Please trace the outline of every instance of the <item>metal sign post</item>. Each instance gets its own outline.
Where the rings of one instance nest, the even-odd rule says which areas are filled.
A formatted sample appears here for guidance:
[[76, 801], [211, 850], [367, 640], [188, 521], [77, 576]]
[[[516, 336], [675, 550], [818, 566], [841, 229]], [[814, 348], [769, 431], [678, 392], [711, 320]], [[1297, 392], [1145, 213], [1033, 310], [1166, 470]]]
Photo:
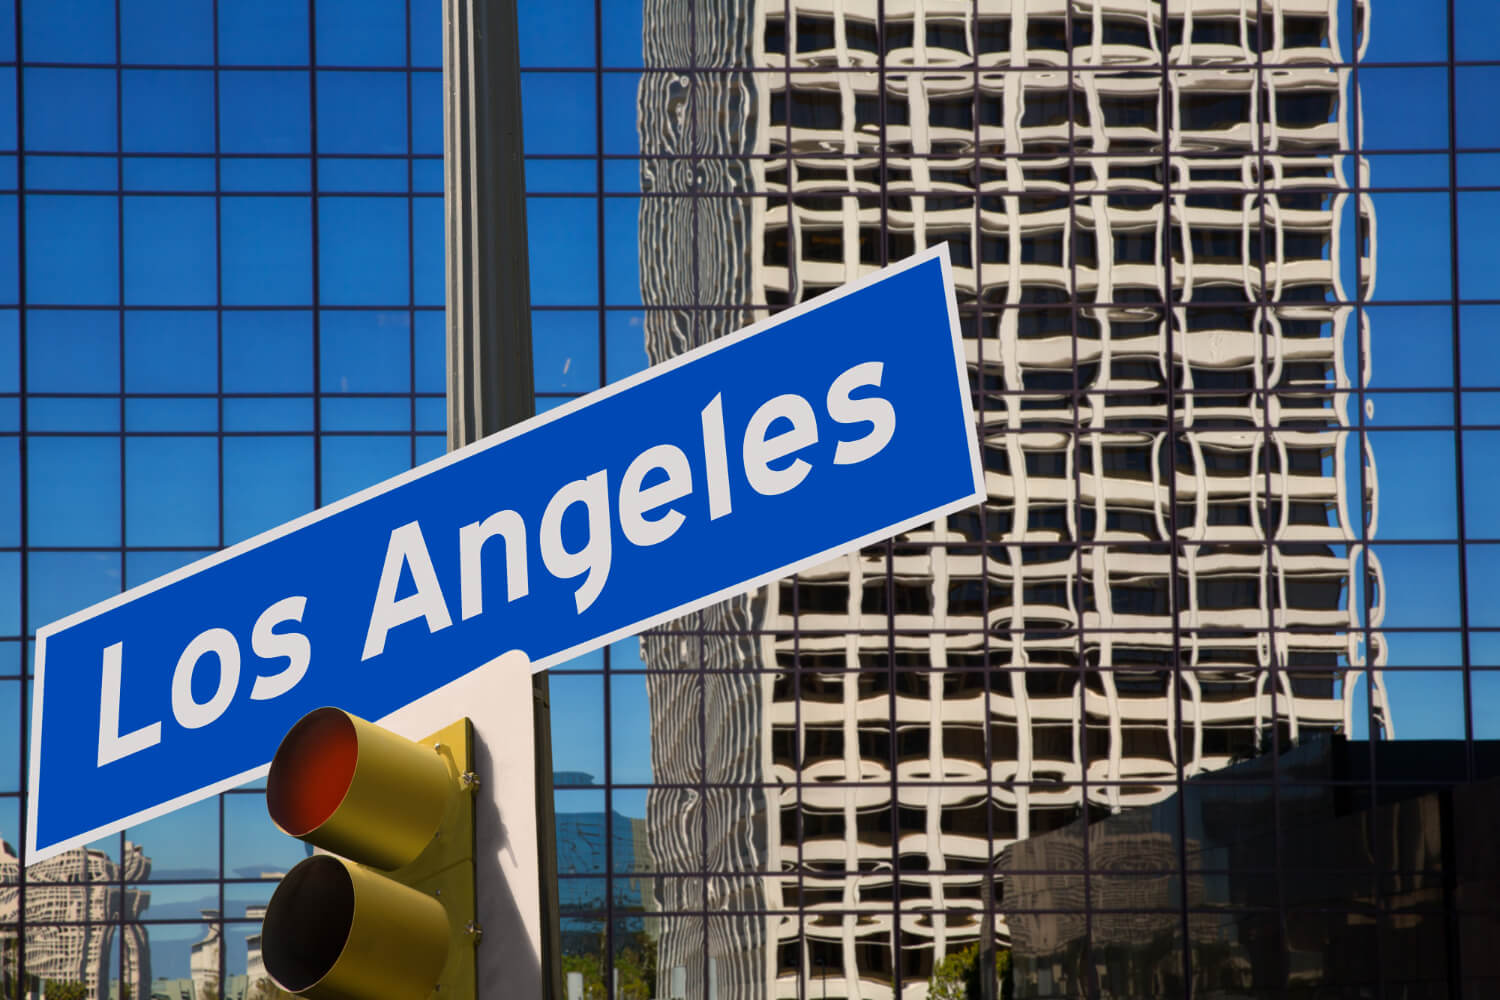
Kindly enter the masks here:
[[[455, 450], [526, 419], [535, 413], [529, 293], [529, 262], [517, 14], [514, 0], [444, 0], [445, 190], [448, 447]], [[539, 995], [557, 997], [560, 962], [550, 717], [550, 687], [545, 672], [531, 678], [533, 786], [537, 855], [535, 865], [501, 862], [493, 873], [481, 865], [482, 878], [497, 878], [511, 898], [528, 898], [533, 876], [540, 901]], [[493, 752], [514, 756], [524, 751], [525, 737], [508, 719], [480, 718], [480, 738]], [[527, 947], [498, 926], [488, 950]], [[528, 964], [520, 954], [495, 957], [513, 978]], [[519, 789], [498, 789], [514, 813], [524, 796]], [[507, 913], [507, 922], [525, 924], [519, 913]], [[501, 836], [485, 827], [484, 836]], [[528, 886], [507, 884], [525, 879]]]

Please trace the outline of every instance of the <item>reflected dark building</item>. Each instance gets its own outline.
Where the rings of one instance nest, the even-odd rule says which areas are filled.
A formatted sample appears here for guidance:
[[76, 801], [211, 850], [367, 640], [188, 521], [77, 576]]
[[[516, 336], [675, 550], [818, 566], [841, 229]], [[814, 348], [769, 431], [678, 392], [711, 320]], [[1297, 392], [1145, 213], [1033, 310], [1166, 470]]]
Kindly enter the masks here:
[[[664, 930], [660, 976], [683, 967], [688, 996], [922, 997], [945, 955], [1010, 940], [1005, 907], [991, 907], [988, 870], [1005, 847], [1073, 823], [1167, 800], [1185, 781], [1264, 751], [1355, 729], [1394, 733], [1383, 685], [1383, 587], [1361, 510], [1379, 510], [1373, 457], [1360, 451], [1350, 387], [1368, 380], [1368, 317], [1352, 304], [1374, 273], [1373, 220], [1363, 162], [1347, 154], [1352, 84], [1333, 0], [1162, 5], [1158, 0], [885, 3], [648, 3], [638, 122], [643, 159], [640, 258], [648, 356], [655, 363], [938, 242], [948, 242], [981, 435], [987, 503], [645, 636], [656, 774], [648, 819], [660, 869], [711, 875], [660, 881], [663, 910], [707, 913]], [[1179, 921], [1181, 890], [1144, 880], [1108, 890], [1125, 901], [1175, 900], [1120, 939]], [[1170, 847], [1147, 830], [1126, 854], [1167, 861]]]
[[[1330, 737], [1303, 743], [1274, 759], [1268, 755], [1186, 783], [1180, 796], [1015, 843], [1002, 852], [1000, 865], [1011, 943], [1016, 998], [1183, 995], [1188, 966], [1192, 971], [1194, 996], [1214, 1000], [1269, 995], [1372, 996], [1378, 981], [1402, 997], [1448, 997], [1462, 974], [1475, 998], [1500, 990], [1500, 966], [1492, 944], [1500, 938], [1500, 857], [1493, 846], [1500, 831], [1500, 781], [1465, 783], [1465, 763], [1449, 742], [1366, 743]], [[1476, 743], [1482, 774], [1500, 769], [1500, 743]], [[1371, 780], [1371, 765], [1383, 780], [1377, 791]], [[1184, 931], [1191, 946], [1184, 964]]]
[[[559, 884], [560, 940], [564, 954], [588, 953], [599, 946], [599, 929], [595, 920], [572, 918], [568, 914], [604, 911], [607, 884], [613, 886], [613, 909], [635, 915], [616, 922], [614, 933], [623, 939], [642, 935], [653, 942], [659, 933], [654, 919], [648, 915], [658, 907], [653, 891], [653, 864], [645, 818], [625, 816], [616, 811], [607, 815], [603, 812], [560, 812], [555, 815], [558, 873], [565, 875], [597, 875], [597, 878], [563, 878]], [[572, 786], [593, 784], [593, 776], [579, 772], [557, 772], [555, 783]], [[634, 872], [634, 877], [607, 878], [605, 872]]]
[[19, 858], [10, 844], [0, 840], [0, 983], [20, 997], [26, 989], [39, 988], [48, 982], [83, 985], [89, 1000], [103, 1000], [116, 994], [122, 981], [133, 997], [151, 996], [150, 946], [146, 926], [140, 922], [151, 900], [151, 892], [128, 885], [148, 879], [152, 864], [139, 845], [124, 841], [124, 862], [117, 862], [102, 850], [78, 847], [28, 867], [25, 900], [25, 969], [15, 967], [15, 928], [20, 922]]

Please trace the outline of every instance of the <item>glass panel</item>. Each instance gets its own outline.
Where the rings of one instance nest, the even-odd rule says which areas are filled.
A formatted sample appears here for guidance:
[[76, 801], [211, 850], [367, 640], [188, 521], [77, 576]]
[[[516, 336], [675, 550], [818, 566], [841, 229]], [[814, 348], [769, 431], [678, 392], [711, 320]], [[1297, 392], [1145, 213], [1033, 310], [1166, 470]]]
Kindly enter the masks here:
[[313, 324], [311, 314], [306, 312], [256, 311], [252, 312], [226, 312], [223, 316], [223, 387], [226, 392], [266, 393], [271, 392], [311, 392], [313, 388]]
[[263, 65], [306, 65], [309, 50], [308, 6], [298, 0], [220, 0], [218, 7], [219, 50], [221, 62], [228, 64]]
[[1456, 69], [1456, 110], [1457, 118], [1456, 145], [1461, 148], [1487, 147], [1492, 146], [1495, 122], [1495, 110], [1492, 105], [1482, 99], [1483, 88], [1492, 85], [1500, 74], [1500, 67], [1490, 66], [1465, 66]]
[[25, 625], [28, 632], [121, 592], [121, 566], [118, 552], [31, 552], [27, 559], [28, 617]]
[[[19, 738], [6, 739], [0, 738], [0, 793], [20, 792], [22, 787], [21, 756], [21, 742]], [[0, 681], [0, 719], [6, 720], [5, 730], [18, 735], [24, 732], [22, 724], [21, 681]]]
[[1459, 582], [1456, 545], [1379, 545], [1372, 548], [1379, 560], [1371, 563], [1377, 570], [1384, 589], [1380, 596], [1385, 608], [1384, 624], [1391, 626], [1434, 627], [1454, 627], [1458, 626]]
[[286, 835], [274, 826], [266, 812], [264, 794], [235, 793], [224, 796], [224, 851], [223, 870], [226, 877], [259, 878], [283, 874], [303, 858], [311, 855], [312, 848]]
[[319, 198], [319, 292], [324, 305], [401, 305], [409, 302], [409, 232], [407, 207], [401, 200], [387, 198]]
[[[1454, 454], [1454, 437], [1451, 431], [1381, 431], [1368, 433], [1369, 447], [1377, 459], [1378, 481], [1372, 506], [1378, 509], [1379, 521], [1373, 533], [1380, 539], [1441, 539], [1455, 537], [1457, 530], [1456, 474]], [[1410, 409], [1411, 396], [1382, 397], [1378, 411], [1383, 422], [1403, 424], [1419, 423], [1415, 418], [1389, 410]], [[1449, 396], [1446, 414], [1439, 414], [1439, 419], [1452, 420], [1451, 400]]]
[[125, 304], [129, 305], [214, 305], [217, 299], [215, 205], [211, 198], [133, 197], [124, 199]]
[[355, 437], [328, 437], [321, 440], [322, 473], [321, 496], [324, 503], [349, 495], [397, 474], [411, 467], [410, 440], [404, 436], [363, 435]]
[[[123, 73], [123, 149], [130, 152], [212, 152], [214, 148], [214, 81], [211, 72], [184, 70], [132, 70]], [[171, 59], [164, 62], [178, 62], [182, 60]]]
[[546, 73], [522, 73], [522, 91], [525, 129], [524, 142], [527, 155], [585, 154], [597, 151], [595, 104], [596, 78], [591, 74], [550, 72]]
[[318, 148], [320, 153], [361, 153], [398, 154], [407, 152], [406, 101], [406, 81], [403, 74], [386, 72], [324, 71], [317, 76], [317, 100]]
[[246, 538], [303, 514], [315, 506], [314, 441], [311, 436], [281, 437], [246, 436], [225, 439], [223, 451], [224, 527], [225, 542], [233, 542]]
[[401, 66], [406, 60], [405, 7], [401, 0], [323, 0], [316, 8], [316, 36], [319, 61], [326, 65], [358, 65]]
[[1451, 294], [1452, 284], [1447, 195], [1426, 193], [1382, 193], [1374, 196], [1379, 238], [1378, 273], [1379, 298], [1386, 301], [1447, 299]]
[[[217, 878], [219, 871], [219, 800], [215, 797], [180, 809], [159, 818], [131, 828], [126, 833], [127, 841], [139, 845], [148, 862], [138, 878], [159, 881], [187, 881]], [[168, 908], [172, 895], [181, 898], [189, 894], [190, 889], [173, 887], [165, 898], [155, 889], [151, 917], [156, 919], [197, 915], [192, 913], [174, 914]], [[217, 886], [196, 888], [196, 894], [213, 897], [217, 906]]]
[[[28, 523], [28, 541], [34, 545], [87, 545], [102, 546], [119, 545], [121, 532], [121, 453], [119, 439], [104, 437], [51, 437], [32, 440], [28, 454], [28, 506], [32, 514]], [[94, 474], [86, 478], [72, 474], [79, 468], [91, 469]]]
[[556, 392], [580, 392], [599, 387], [599, 313], [592, 311], [539, 310], [532, 313], [534, 381], [537, 391]]
[[125, 456], [126, 542], [132, 546], [214, 546], [219, 538], [219, 441], [213, 437], [179, 438], [136, 437], [127, 439]]
[[[1445, 148], [1448, 144], [1447, 123], [1447, 72], [1445, 68], [1373, 67], [1361, 69], [1359, 76], [1363, 125], [1360, 140], [1362, 146], [1371, 149]], [[1441, 24], [1441, 18], [1427, 17], [1417, 18], [1424, 22]], [[1391, 184], [1391, 178], [1381, 178], [1378, 183]], [[1382, 25], [1382, 33], [1390, 29], [1390, 25]]]
[[25, 149], [43, 152], [112, 152], [116, 148], [117, 138], [115, 116], [115, 74], [110, 70], [65, 68], [32, 68], [23, 70], [25, 93], [25, 130], [23, 142]]
[[58, 304], [81, 306], [118, 304], [119, 298], [119, 231], [116, 200], [107, 197], [36, 195], [25, 198], [27, 274], [25, 280], [28, 303], [35, 305]]
[[120, 27], [122, 55], [125, 62], [166, 64], [209, 63], [213, 62], [213, 12], [189, 0], [122, 0], [120, 7]]
[[219, 74], [220, 151], [227, 153], [266, 154], [307, 152], [310, 146], [310, 81], [307, 73], [259, 70], [255, 71], [224, 71]]
[[1459, 295], [1465, 299], [1489, 299], [1500, 298], [1500, 284], [1483, 264], [1484, 260], [1491, 258], [1498, 248], [1493, 227], [1500, 209], [1500, 192], [1463, 192], [1458, 194], [1459, 240]]
[[91, 62], [109, 62], [114, 58], [116, 25], [113, 4], [108, 0], [64, 0], [55, 4], [22, 6], [22, 42], [28, 59], [39, 61]]
[[593, 246], [598, 237], [597, 204], [594, 199], [556, 197], [528, 199], [527, 211], [529, 232], [535, 235], [529, 239], [532, 302], [536, 305], [590, 305], [598, 302], [596, 267], [589, 259], [579, 260], [578, 246]]
[[[1385, 675], [1385, 686], [1393, 705], [1393, 735], [1397, 740], [1464, 740], [1466, 730], [1466, 713], [1462, 672], [1448, 670], [1419, 669], [1415, 670], [1388, 670]], [[1437, 778], [1438, 774], [1420, 774], [1421, 777]], [[1432, 666], [1446, 665], [1440, 661]], [[1402, 639], [1416, 638], [1402, 635]]]
[[519, 47], [521, 64], [526, 67], [592, 66], [595, 59], [595, 6], [587, 0], [566, 0], [561, 5], [550, 7], [518, 8]]
[[[311, 209], [308, 198], [224, 198], [220, 201], [220, 230], [223, 303], [236, 306], [290, 306], [310, 304], [312, 297], [311, 275], [312, 271]], [[226, 333], [230, 324], [226, 318]]]

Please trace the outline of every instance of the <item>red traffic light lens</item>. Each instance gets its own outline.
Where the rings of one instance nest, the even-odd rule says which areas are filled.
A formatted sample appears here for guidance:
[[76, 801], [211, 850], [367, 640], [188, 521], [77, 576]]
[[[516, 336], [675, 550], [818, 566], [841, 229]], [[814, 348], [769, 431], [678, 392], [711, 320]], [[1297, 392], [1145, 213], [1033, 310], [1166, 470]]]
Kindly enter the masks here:
[[345, 713], [333, 708], [323, 708], [308, 714], [288, 732], [275, 756], [267, 783], [267, 807], [272, 820], [285, 832], [295, 837], [301, 837], [315, 830], [330, 818], [343, 801], [350, 787], [358, 758], [358, 741], [354, 725]]

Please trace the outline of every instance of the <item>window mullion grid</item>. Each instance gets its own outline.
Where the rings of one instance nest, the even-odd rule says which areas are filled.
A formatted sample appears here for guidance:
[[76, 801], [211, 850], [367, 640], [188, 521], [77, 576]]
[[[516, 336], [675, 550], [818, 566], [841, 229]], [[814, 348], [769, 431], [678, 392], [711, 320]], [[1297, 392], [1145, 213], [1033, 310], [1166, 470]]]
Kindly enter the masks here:
[[[1270, 724], [1273, 890], [1278, 912], [1283, 912], [1285, 903], [1282, 840], [1283, 827], [1280, 728], [1281, 680], [1287, 676], [1282, 664], [1282, 650], [1289, 637], [1284, 622], [1277, 622], [1277, 576], [1285, 571], [1283, 561], [1276, 557], [1278, 541], [1271, 519], [1273, 492], [1270, 455], [1280, 453], [1270, 405], [1273, 391], [1269, 378], [1273, 366], [1272, 351], [1279, 357], [1282, 350], [1279, 327], [1273, 339], [1271, 331], [1267, 257], [1280, 242], [1267, 240], [1266, 146], [1268, 131], [1276, 128], [1261, 109], [1274, 106], [1274, 96], [1265, 68], [1264, 8], [1258, 6], [1255, 13], [1256, 51], [1250, 106], [1256, 169], [1257, 236], [1259, 289], [1256, 298], [1255, 314], [1261, 346], [1257, 374], [1263, 430], [1263, 494], [1266, 499], [1266, 512], [1262, 519], [1265, 581], [1261, 589], [1268, 662], [1262, 667], [1270, 672]], [[1283, 466], [1280, 474], [1284, 498], [1280, 506], [1284, 511], [1290, 503], [1289, 476]], [[1290, 969], [1285, 960], [1275, 974], [1276, 988], [1285, 988]], [[1285, 262], [1277, 255], [1278, 282], [1285, 271]], [[1276, 223], [1279, 232], [1282, 218], [1279, 201]], [[1276, 934], [1283, 937], [1284, 924], [1278, 922]], [[1288, 706], [1289, 717], [1296, 706]]]
[[[979, 962], [983, 983], [980, 997], [970, 1000], [998, 1000], [991, 995], [998, 980], [996, 923], [1000, 904], [995, 892], [997, 879], [995, 814], [997, 798], [994, 776], [994, 748], [992, 738], [992, 684], [988, 574], [986, 560], [988, 541], [986, 490], [976, 506], [979, 526], [978, 559], [981, 624], [980, 645], [982, 680], [981, 741], [984, 770], [985, 857], [981, 872], [979, 899], [982, 908], [979, 932]], [[987, 407], [985, 368], [985, 277], [983, 213], [983, 156], [981, 103], [983, 99], [979, 61], [980, 0], [971, 0], [969, 52], [972, 70], [973, 102], [973, 162], [971, 180], [973, 195], [973, 226], [970, 257], [974, 275], [973, 331], [975, 350], [975, 369], [970, 391], [977, 423], [976, 436], [983, 449]], [[952, 563], [946, 543], [941, 556]], [[948, 576], [951, 593], [952, 575]]]
[[1168, 563], [1167, 605], [1171, 619], [1171, 667], [1169, 678], [1172, 686], [1177, 824], [1176, 862], [1178, 867], [1183, 1000], [1192, 999], [1194, 971], [1187, 872], [1185, 779], [1183, 756], [1183, 680], [1181, 630], [1182, 612], [1178, 586], [1180, 537], [1177, 521], [1176, 460], [1175, 436], [1177, 431], [1177, 368], [1174, 331], [1177, 321], [1177, 310], [1170, 236], [1174, 213], [1172, 201], [1173, 139], [1172, 131], [1174, 91], [1166, 48], [1171, 0], [1162, 0], [1160, 20], [1160, 68], [1161, 74], [1160, 113], [1162, 126], [1162, 210], [1164, 214], [1164, 236], [1157, 251], [1161, 254], [1164, 278], [1162, 333], [1164, 353], [1166, 416]]
[[403, 27], [404, 55], [405, 157], [407, 246], [407, 371], [408, 411], [410, 443], [409, 461], [412, 468], [418, 464], [418, 422], [416, 329], [417, 323], [417, 301], [415, 271], [415, 215], [416, 197], [414, 171], [415, 154], [414, 143], [414, 80], [411, 32], [412, 16], [412, 0], [403, 0]]
[[323, 407], [321, 333], [321, 284], [320, 207], [321, 203], [318, 129], [318, 92], [317, 19], [316, 0], [307, 0], [307, 30], [309, 90], [309, 116], [308, 151], [310, 178], [311, 276], [313, 442], [313, 484], [315, 508], [323, 506], [323, 442], [322, 429]]
[[1473, 674], [1469, 607], [1463, 417], [1463, 381], [1461, 358], [1461, 289], [1458, 278], [1460, 261], [1456, 102], [1458, 94], [1455, 63], [1457, 25], [1454, 0], [1446, 0], [1447, 49], [1446, 79], [1448, 112], [1449, 224], [1451, 267], [1450, 285], [1452, 330], [1452, 355], [1455, 492], [1456, 499], [1457, 559], [1465, 750], [1465, 777], [1473, 782], [1478, 776], [1474, 742]]
[[[125, 329], [126, 279], [126, 223], [124, 189], [122, 1], [114, 0], [114, 96], [116, 235], [116, 341], [118, 365], [116, 377], [119, 448], [119, 579], [122, 592], [133, 582], [127, 568], [128, 521], [127, 510], [127, 486], [128, 480], [125, 393], [126, 349]], [[113, 923], [120, 945], [113, 957], [114, 973], [119, 982], [124, 983], [124, 943], [126, 831], [122, 829], [113, 836], [117, 861], [111, 883], [101, 890], [90, 887], [86, 892], [86, 917], [92, 920], [94, 892], [102, 890], [104, 922]], [[99, 992], [109, 992], [110, 970], [101, 962], [96, 964]], [[85, 955], [92, 954], [94, 933], [101, 933], [105, 942], [112, 936], [105, 930], [89, 929], [85, 942]], [[92, 882], [93, 875], [86, 853], [84, 863], [87, 881]], [[115, 909], [111, 913], [110, 894], [115, 893]]]
[[[14, 738], [19, 742], [20, 786], [26, 789], [30, 763], [29, 729], [31, 700], [29, 696], [34, 674], [31, 667], [34, 639], [30, 625], [29, 588], [29, 549], [28, 396], [28, 313], [26, 239], [27, 217], [24, 95], [25, 91], [25, 67], [22, 11], [25, 0], [16, 0], [12, 12], [16, 67], [14, 108], [18, 151], [16, 157], [17, 191], [16, 233], [18, 261], [18, 386], [19, 390], [18, 437], [19, 486], [18, 501], [19, 540], [21, 546], [18, 588], [21, 642], [20, 672], [23, 678], [19, 731]], [[17, 976], [24, 985], [27, 965], [28, 917], [28, 876], [25, 864], [18, 866], [16, 946]], [[29, 836], [29, 791], [19, 802], [19, 841], [25, 846]]]
[[[1363, 216], [1363, 133], [1359, 79], [1359, 49], [1361, 32], [1356, 20], [1356, 4], [1350, 3], [1350, 48], [1345, 65], [1350, 78], [1352, 176], [1348, 203], [1353, 205], [1355, 270], [1353, 320], [1357, 349], [1356, 382], [1357, 438], [1359, 459], [1358, 538], [1361, 555], [1359, 571], [1361, 618], [1357, 625], [1362, 635], [1366, 678], [1368, 801], [1372, 809], [1378, 805], [1377, 745], [1385, 734], [1381, 713], [1377, 713], [1376, 640], [1370, 627], [1375, 557], [1371, 550], [1369, 491], [1371, 486], [1368, 453], [1365, 374], [1367, 363], [1364, 305], [1364, 264], [1365, 226]], [[1383, 879], [1378, 870], [1382, 838], [1379, 823], [1369, 823], [1373, 875], [1371, 889], [1374, 903], [1377, 955], [1385, 930]], [[1375, 975], [1376, 995], [1381, 1000], [1386, 996], [1384, 970], [1377, 958]]]
[[[1079, 376], [1079, 288], [1077, 268], [1078, 227], [1077, 208], [1078, 175], [1076, 105], [1079, 78], [1074, 59], [1073, 18], [1069, 15], [1063, 19], [1067, 96], [1067, 187], [1068, 209], [1064, 244], [1069, 268], [1070, 388], [1070, 436], [1068, 444], [1068, 466], [1071, 472], [1073, 522], [1073, 581], [1067, 592], [1076, 616], [1075, 708], [1079, 732], [1078, 757], [1080, 772], [1079, 798], [1083, 879], [1084, 936], [1083, 960], [1086, 989], [1093, 994], [1098, 992], [1097, 969], [1092, 950], [1093, 918], [1092, 888], [1095, 881], [1090, 852], [1088, 774], [1090, 764], [1088, 746], [1089, 733], [1088, 700], [1081, 536], [1081, 475], [1078, 459], [1081, 442], [1079, 410], [1082, 393]], [[1098, 228], [1095, 219], [1094, 235], [1097, 262]]]

